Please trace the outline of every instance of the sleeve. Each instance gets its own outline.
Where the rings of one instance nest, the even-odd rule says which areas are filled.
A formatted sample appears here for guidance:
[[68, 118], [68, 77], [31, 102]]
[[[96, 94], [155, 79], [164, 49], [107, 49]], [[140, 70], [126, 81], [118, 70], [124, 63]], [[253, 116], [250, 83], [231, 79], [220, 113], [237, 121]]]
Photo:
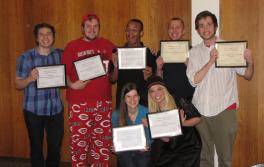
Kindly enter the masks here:
[[21, 56], [17, 58], [16, 65], [16, 75], [17, 77], [26, 78], [29, 74], [31, 70], [31, 69], [28, 64], [29, 64], [28, 60], [25, 59], [27, 58], [23, 55], [21, 55]]
[[118, 116], [117, 111], [113, 111], [115, 112], [112, 112], [112, 119], [111, 117], [112, 121], [112, 126], [113, 128], [118, 127]]
[[236, 73], [242, 76], [246, 75], [245, 74], [246, 68], [236, 68], [234, 69]]
[[196, 62], [195, 57], [199, 56], [200, 55], [195, 55], [195, 53], [193, 49], [191, 49], [190, 52], [190, 56], [189, 58], [187, 67], [186, 74], [190, 83], [193, 87], [197, 87], [195, 86], [199, 85], [194, 83], [194, 78], [195, 74], [199, 71], [199, 67], [197, 65], [198, 62]]
[[186, 115], [187, 119], [190, 119], [194, 117], [201, 117], [201, 115], [197, 109], [192, 103], [191, 101], [184, 98], [177, 98], [175, 99], [176, 105], [177, 105], [179, 109], [183, 109]]

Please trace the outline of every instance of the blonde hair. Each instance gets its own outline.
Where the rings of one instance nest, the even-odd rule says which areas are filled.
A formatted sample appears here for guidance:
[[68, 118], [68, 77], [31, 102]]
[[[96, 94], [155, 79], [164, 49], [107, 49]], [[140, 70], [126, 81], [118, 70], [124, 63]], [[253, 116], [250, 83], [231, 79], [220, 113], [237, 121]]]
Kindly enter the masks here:
[[[161, 85], [163, 92], [164, 90], [165, 100], [165, 110], [171, 110], [177, 108], [176, 104], [172, 95], [168, 92], [167, 88], [162, 85], [159, 84], [160, 87]], [[159, 107], [157, 103], [153, 101], [152, 97], [151, 99], [150, 90], [152, 88], [149, 88], [148, 93], [148, 104], [149, 112], [151, 113], [155, 112], [159, 112], [160, 111]]]

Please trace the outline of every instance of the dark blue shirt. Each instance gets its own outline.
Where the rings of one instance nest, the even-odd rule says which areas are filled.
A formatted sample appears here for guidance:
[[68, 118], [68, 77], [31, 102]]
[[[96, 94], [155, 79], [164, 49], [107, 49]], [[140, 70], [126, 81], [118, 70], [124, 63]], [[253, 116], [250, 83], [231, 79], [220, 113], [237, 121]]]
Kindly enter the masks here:
[[[24, 95], [23, 106], [24, 110], [28, 111], [40, 116], [46, 116], [55, 115], [59, 113], [63, 110], [63, 105], [62, 101], [60, 97], [60, 91], [58, 88], [38, 89], [37, 90], [36, 82], [31, 82], [24, 90]], [[61, 60], [62, 50], [60, 49], [52, 49], [49, 55], [48, 56], [40, 55], [37, 50], [37, 49], [34, 48], [24, 53], [20, 56], [18, 57], [16, 67], [16, 76], [21, 78], [25, 78], [29, 76], [31, 71], [37, 66], [52, 65], [57, 65], [61, 64]]]

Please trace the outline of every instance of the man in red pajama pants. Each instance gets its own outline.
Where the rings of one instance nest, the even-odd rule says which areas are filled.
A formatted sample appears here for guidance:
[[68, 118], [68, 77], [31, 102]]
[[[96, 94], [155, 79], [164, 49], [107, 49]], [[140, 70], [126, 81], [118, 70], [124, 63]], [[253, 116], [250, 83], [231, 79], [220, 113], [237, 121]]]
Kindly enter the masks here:
[[64, 51], [62, 60], [63, 64], [66, 64], [66, 71], [68, 87], [67, 90], [67, 96], [69, 111], [69, 118], [71, 141], [71, 146], [72, 167], [80, 167], [87, 166], [87, 158], [92, 167], [105, 167], [109, 166], [109, 158], [111, 142], [111, 124], [110, 120], [111, 110], [111, 85], [109, 81], [110, 73], [92, 80], [84, 81], [79, 80], [73, 63], [75, 61], [93, 56], [100, 55], [106, 70], [108, 69], [108, 65], [112, 57], [112, 49], [116, 47], [109, 41], [103, 38], [98, 37], [100, 26], [100, 19], [95, 15], [89, 14], [84, 16], [81, 25], [83, 37], [72, 41], [68, 43]]

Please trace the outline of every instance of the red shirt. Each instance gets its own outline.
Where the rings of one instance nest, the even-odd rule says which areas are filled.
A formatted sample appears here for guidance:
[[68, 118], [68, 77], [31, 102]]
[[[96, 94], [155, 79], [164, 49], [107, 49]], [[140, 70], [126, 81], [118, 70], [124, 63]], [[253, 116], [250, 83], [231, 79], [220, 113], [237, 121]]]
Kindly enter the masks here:
[[88, 42], [80, 38], [81, 39], [74, 40], [68, 43], [63, 53], [62, 62], [64, 64], [66, 64], [66, 72], [67, 76], [69, 76], [71, 81], [74, 82], [78, 79], [77, 73], [74, 66], [73, 62], [82, 59], [96, 55], [100, 54], [104, 65], [107, 72], [107, 75], [94, 79], [89, 82], [84, 89], [74, 90], [68, 87], [67, 90], [67, 100], [73, 102], [81, 102], [89, 100], [98, 100], [111, 99], [111, 85], [109, 81], [108, 69], [108, 65], [112, 55], [112, 49], [115, 48], [114, 44], [108, 40], [102, 38], [98, 38], [93, 41]]

